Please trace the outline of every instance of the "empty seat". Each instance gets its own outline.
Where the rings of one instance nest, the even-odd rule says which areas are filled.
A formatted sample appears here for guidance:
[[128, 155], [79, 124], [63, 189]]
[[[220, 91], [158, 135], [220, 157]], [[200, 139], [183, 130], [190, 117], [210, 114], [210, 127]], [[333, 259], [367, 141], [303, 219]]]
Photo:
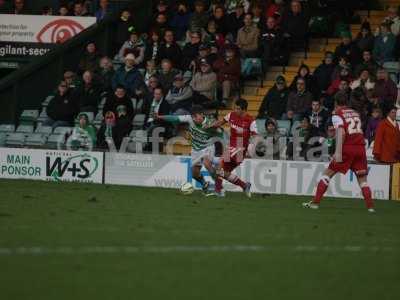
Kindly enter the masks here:
[[51, 95], [47, 97], [42, 103], [42, 107], [47, 107], [50, 102], [50, 101], [55, 97]]
[[20, 147], [24, 146], [24, 143], [26, 138], [25, 133], [19, 132], [13, 132], [15, 133], [10, 133], [6, 139], [6, 143], [5, 141], [6, 146], [11, 147], [16, 146]]
[[39, 116], [39, 110], [24, 110], [21, 114], [20, 119], [19, 117], [20, 124], [25, 125], [32, 125], [35, 123]]
[[15, 125], [11, 124], [1, 124], [0, 127], [0, 132], [10, 133], [15, 131]]
[[23, 133], [28, 134], [33, 133], [34, 129], [33, 125], [19, 125], [16, 130], [17, 133]]
[[52, 133], [48, 138], [46, 142], [46, 147], [53, 149], [58, 149], [63, 148], [63, 147], [65, 143], [65, 136], [62, 134], [56, 134]]
[[132, 130], [130, 133], [129, 137], [131, 138], [130, 142], [128, 143], [127, 150], [128, 152], [137, 153], [143, 152], [143, 150], [148, 141], [147, 132], [144, 130]]
[[146, 117], [146, 115], [144, 114], [136, 114], [132, 122], [133, 128], [135, 129], [139, 129], [143, 128]]
[[98, 106], [98, 110], [101, 111], [102, 111], [104, 106], [107, 99], [106, 97], [103, 97], [100, 102]]
[[290, 132], [292, 136], [296, 134], [297, 133], [299, 129], [298, 129], [300, 125], [300, 121], [295, 121], [292, 126]]
[[288, 132], [287, 128], [282, 127], [278, 127], [278, 131], [281, 135], [286, 136], [287, 136]]
[[52, 132], [53, 130], [51, 126], [38, 126], [35, 131], [35, 133], [39, 134], [43, 134], [47, 136], [49, 136]]
[[102, 124], [104, 118], [102, 112], [99, 112], [96, 116], [93, 122], [93, 123], [96, 127], [96, 125], [101, 125], [101, 122]]
[[37, 120], [38, 123], [43, 123], [46, 119], [47, 121], [48, 117], [47, 113], [46, 108], [44, 108], [38, 117]]
[[61, 127], [56, 127], [54, 130], [53, 134], [58, 135], [65, 135], [67, 133], [71, 133], [73, 129], [72, 127], [60, 126]]
[[286, 128], [286, 131], [289, 132], [290, 130], [290, 121], [288, 120], [277, 120], [277, 124], [278, 128]]
[[8, 134], [4, 132], [0, 132], [0, 147], [4, 146], [6, 142], [7, 135]]
[[28, 136], [25, 141], [25, 145], [28, 146], [43, 147], [46, 143], [47, 137], [45, 134], [39, 133], [33, 133]]
[[260, 134], [266, 133], [265, 132], [265, 123], [266, 119], [256, 119], [257, 132]]

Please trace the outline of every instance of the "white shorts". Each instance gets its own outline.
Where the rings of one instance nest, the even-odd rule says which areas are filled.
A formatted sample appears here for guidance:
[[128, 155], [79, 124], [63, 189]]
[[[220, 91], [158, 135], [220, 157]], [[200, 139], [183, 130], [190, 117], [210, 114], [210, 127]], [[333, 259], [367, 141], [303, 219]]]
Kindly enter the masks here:
[[197, 166], [202, 165], [204, 157], [205, 158], [207, 158], [212, 161], [215, 155], [215, 149], [214, 145], [211, 145], [199, 151], [193, 150], [192, 149], [191, 156], [192, 160], [192, 164], [193, 166]]

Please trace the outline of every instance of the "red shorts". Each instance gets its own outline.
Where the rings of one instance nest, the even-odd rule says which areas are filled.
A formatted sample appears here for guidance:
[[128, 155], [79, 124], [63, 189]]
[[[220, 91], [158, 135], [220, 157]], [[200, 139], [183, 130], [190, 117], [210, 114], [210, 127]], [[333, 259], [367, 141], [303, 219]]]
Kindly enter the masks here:
[[222, 162], [222, 167], [224, 171], [226, 171], [231, 172], [241, 164], [245, 158], [246, 152], [244, 149], [241, 149], [230, 147], [229, 148], [223, 157]]
[[346, 174], [348, 170], [352, 170], [354, 173], [362, 175], [363, 174], [367, 174], [368, 170], [366, 154], [365, 147], [361, 145], [359, 146], [344, 146], [342, 154], [342, 162], [337, 162], [333, 160], [330, 163], [328, 168], [334, 171], [339, 173]]

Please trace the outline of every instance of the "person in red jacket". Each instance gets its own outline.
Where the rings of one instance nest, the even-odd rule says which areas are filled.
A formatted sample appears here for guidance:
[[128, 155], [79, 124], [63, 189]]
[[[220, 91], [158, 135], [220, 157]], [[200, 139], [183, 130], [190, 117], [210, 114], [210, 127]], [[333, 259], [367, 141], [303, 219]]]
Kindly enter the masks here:
[[400, 130], [399, 125], [396, 121], [396, 114], [397, 110], [396, 107], [391, 107], [387, 115], [386, 119], [382, 120], [378, 126], [375, 137], [373, 152], [374, 157], [377, 161], [385, 163], [393, 163], [400, 162]]
[[240, 77], [241, 70], [241, 66], [240, 59], [235, 52], [234, 48], [226, 48], [224, 56], [219, 58], [214, 62], [213, 67], [217, 72], [217, 79], [219, 83], [222, 87], [222, 104], [226, 106], [227, 102], [230, 98], [232, 89], [238, 86]]

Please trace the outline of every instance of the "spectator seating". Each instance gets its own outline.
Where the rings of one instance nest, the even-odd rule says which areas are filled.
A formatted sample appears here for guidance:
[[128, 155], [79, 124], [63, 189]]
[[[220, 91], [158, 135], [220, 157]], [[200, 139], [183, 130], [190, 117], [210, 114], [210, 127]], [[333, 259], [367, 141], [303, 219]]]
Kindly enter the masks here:
[[9, 147], [23, 147], [25, 142], [26, 137], [25, 133], [21, 132], [15, 132], [11, 133], [7, 136], [5, 144]]
[[20, 114], [19, 124], [24, 125], [34, 125], [37, 120], [39, 116], [39, 110], [25, 110]]
[[25, 146], [34, 147], [42, 147], [46, 144], [47, 138], [48, 137], [44, 134], [40, 133], [33, 133], [26, 138], [25, 142]]

